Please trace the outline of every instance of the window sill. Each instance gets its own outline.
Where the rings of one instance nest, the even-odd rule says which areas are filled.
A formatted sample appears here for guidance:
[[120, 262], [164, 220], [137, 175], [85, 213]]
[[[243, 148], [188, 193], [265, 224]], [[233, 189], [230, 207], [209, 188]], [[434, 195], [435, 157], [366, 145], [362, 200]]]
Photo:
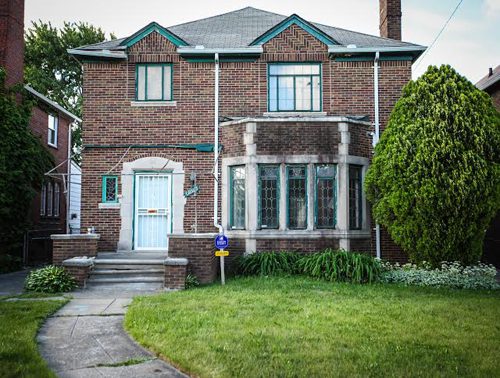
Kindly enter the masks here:
[[263, 116], [268, 117], [291, 117], [289, 116], [296, 117], [307, 117], [322, 116], [326, 116], [328, 112], [308, 111], [303, 111], [301, 112], [265, 112], [264, 111]]
[[177, 106], [177, 102], [175, 101], [131, 101], [131, 106], [136, 107], [173, 107]]
[[115, 209], [120, 208], [120, 203], [118, 202], [116, 203], [99, 203], [98, 206], [99, 209]]
[[47, 143], [49, 147], [56, 149], [58, 149], [58, 146], [50, 143]]

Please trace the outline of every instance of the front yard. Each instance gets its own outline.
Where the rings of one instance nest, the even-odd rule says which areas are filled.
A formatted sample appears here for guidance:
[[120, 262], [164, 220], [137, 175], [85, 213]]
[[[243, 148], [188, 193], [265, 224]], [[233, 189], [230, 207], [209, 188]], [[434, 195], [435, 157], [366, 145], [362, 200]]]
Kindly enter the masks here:
[[0, 377], [55, 377], [39, 354], [36, 341], [36, 335], [38, 330], [45, 318], [59, 309], [67, 301], [42, 300], [38, 301], [26, 300], [12, 302], [0, 301]]
[[225, 288], [217, 285], [181, 292], [136, 298], [126, 316], [125, 327], [136, 340], [186, 372], [203, 377], [264, 376], [497, 376], [500, 369], [500, 293], [400, 287], [388, 285], [363, 285], [335, 284], [303, 278], [242, 278], [230, 280]]

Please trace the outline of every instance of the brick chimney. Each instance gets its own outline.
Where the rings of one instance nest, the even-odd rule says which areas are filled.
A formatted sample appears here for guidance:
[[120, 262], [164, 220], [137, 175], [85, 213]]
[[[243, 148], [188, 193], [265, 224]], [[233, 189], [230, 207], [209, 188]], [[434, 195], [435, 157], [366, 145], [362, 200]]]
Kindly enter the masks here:
[[401, 22], [401, 0], [379, 0], [380, 25], [379, 23], [380, 35], [382, 37], [389, 38], [397, 40], [401, 40], [402, 33]]
[[6, 85], [9, 86], [23, 81], [24, 53], [24, 0], [0, 0], [0, 65], [5, 68], [7, 72]]

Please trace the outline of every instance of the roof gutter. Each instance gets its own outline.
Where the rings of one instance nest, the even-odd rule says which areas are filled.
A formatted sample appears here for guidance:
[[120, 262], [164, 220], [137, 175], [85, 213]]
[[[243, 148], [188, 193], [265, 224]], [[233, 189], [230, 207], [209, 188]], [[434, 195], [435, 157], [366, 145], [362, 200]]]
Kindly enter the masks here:
[[99, 58], [125, 59], [127, 58], [127, 56], [125, 52], [111, 52], [111, 50], [105, 50], [93, 51], [85, 50], [71, 49], [67, 49], [68, 54], [75, 56], [83, 56]]
[[328, 52], [334, 54], [345, 54], [368, 53], [393, 53], [408, 52], [421, 53], [425, 51], [427, 47], [423, 46], [412, 46], [390, 47], [350, 47], [330, 45], [328, 48]]

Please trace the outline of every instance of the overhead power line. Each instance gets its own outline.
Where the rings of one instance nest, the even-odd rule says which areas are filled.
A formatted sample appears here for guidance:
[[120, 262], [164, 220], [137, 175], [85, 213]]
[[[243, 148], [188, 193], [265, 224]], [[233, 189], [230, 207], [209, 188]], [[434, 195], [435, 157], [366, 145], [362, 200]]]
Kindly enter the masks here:
[[443, 26], [430, 45], [422, 55], [419, 60], [415, 66], [415, 69], [419, 68], [418, 67], [424, 59], [424, 58], [427, 54], [432, 48], [443, 32], [457, 11], [461, 4], [462, 4], [463, 0], [460, 0], [448, 19], [447, 20]]

